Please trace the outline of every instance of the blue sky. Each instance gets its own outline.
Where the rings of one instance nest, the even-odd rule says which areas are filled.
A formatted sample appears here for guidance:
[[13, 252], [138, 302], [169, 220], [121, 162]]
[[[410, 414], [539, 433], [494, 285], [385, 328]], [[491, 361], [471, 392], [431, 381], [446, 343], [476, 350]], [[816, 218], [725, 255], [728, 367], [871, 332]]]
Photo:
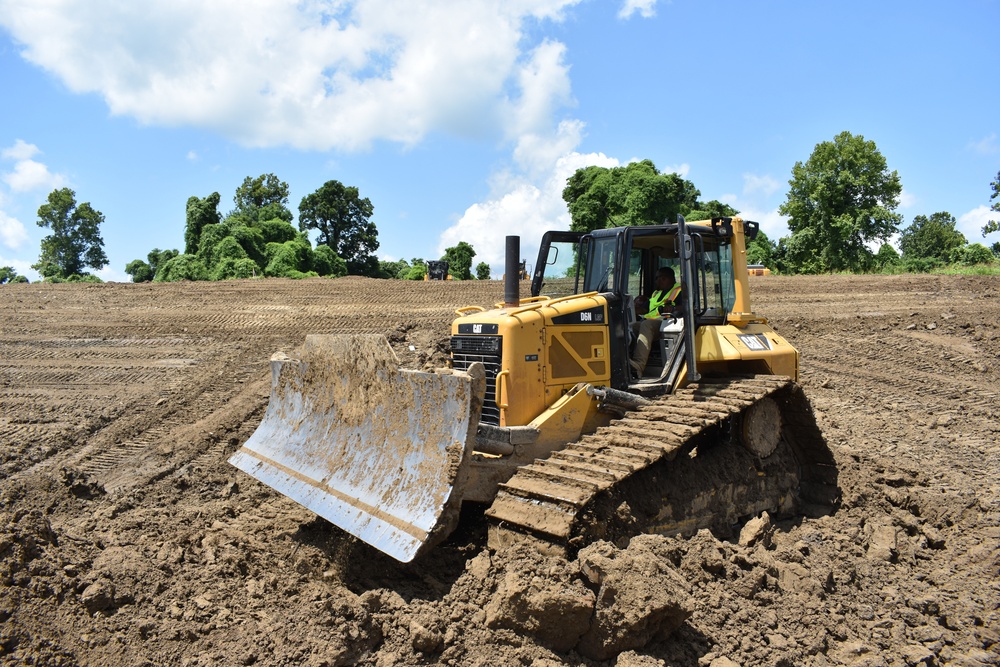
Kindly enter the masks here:
[[5, 102], [0, 107], [0, 261], [35, 280], [40, 239], [49, 231], [37, 226], [37, 210], [54, 187], [69, 187], [106, 216], [101, 230], [110, 264], [98, 274], [108, 280], [128, 280], [124, 265], [156, 248], [182, 248], [186, 199], [220, 192], [222, 214], [232, 209], [234, 191], [246, 177], [272, 172], [290, 185], [290, 209], [331, 178], [356, 187], [373, 202], [382, 259], [434, 258], [462, 239], [500, 274], [505, 234], [521, 234], [523, 255], [532, 263], [541, 232], [569, 226], [561, 189], [574, 169], [591, 164], [612, 166], [649, 158], [663, 171], [676, 171], [699, 187], [703, 198], [729, 202], [776, 239], [788, 233], [778, 208], [785, 199], [792, 166], [807, 159], [815, 146], [845, 130], [874, 141], [905, 188], [898, 210], [907, 226], [916, 215], [949, 211], [969, 241], [1000, 241], [1000, 233], [983, 240], [979, 230], [989, 218], [990, 183], [1000, 170], [1000, 93], [995, 81], [1000, 0], [841, 2], [662, 0], [466, 0], [444, 1], [198, 0], [0, 0], [0, 75]]

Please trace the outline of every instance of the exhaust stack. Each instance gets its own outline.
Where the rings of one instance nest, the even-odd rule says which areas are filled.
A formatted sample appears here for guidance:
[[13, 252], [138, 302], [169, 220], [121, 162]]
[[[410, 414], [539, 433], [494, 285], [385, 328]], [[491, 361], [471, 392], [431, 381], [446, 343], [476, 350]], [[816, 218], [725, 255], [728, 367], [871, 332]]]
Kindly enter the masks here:
[[519, 236], [510, 236], [506, 236], [505, 255], [504, 307], [516, 307], [520, 305], [519, 289], [520, 273], [520, 267], [519, 260], [520, 254], [519, 243], [520, 239]]

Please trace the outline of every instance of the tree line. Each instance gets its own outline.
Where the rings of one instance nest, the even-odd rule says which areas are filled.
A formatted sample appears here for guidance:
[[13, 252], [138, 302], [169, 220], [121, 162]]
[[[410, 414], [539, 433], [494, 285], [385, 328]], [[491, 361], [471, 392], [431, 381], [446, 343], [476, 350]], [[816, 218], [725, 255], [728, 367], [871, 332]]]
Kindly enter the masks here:
[[[298, 208], [298, 230], [292, 225], [294, 217], [288, 206], [289, 185], [273, 174], [264, 174], [255, 178], [247, 177], [236, 191], [233, 211], [222, 217], [219, 212], [220, 195], [216, 192], [204, 198], [192, 197], [186, 202], [185, 251], [152, 249], [145, 260], [132, 260], [125, 269], [134, 281], [222, 280], [238, 278], [271, 277], [297, 278], [354, 275], [382, 278], [423, 279], [427, 267], [423, 259], [415, 258], [411, 264], [403, 260], [396, 262], [379, 260], [375, 253], [379, 246], [378, 231], [371, 219], [374, 209], [370, 199], [361, 196], [357, 188], [332, 179], [302, 199]], [[450, 260], [460, 279], [471, 279], [470, 266], [475, 253], [471, 245], [461, 242], [455, 247], [446, 249], [444, 259]], [[309, 237], [309, 232], [315, 232], [317, 241], [314, 248]]]
[[[948, 265], [995, 264], [1000, 256], [1000, 241], [988, 248], [981, 243], [969, 243], [956, 226], [956, 220], [948, 211], [916, 216], [908, 227], [901, 229], [902, 216], [895, 212], [903, 189], [897, 171], [890, 171], [875, 143], [843, 131], [831, 141], [818, 143], [808, 160], [794, 164], [785, 201], [778, 212], [788, 217], [789, 236], [774, 241], [761, 232], [747, 247], [748, 262], [768, 266], [774, 271], [790, 274], [844, 272], [924, 272]], [[678, 175], [659, 172], [651, 160], [610, 168], [592, 166], [579, 170], [569, 178], [563, 194], [572, 219], [571, 228], [583, 232], [605, 227], [651, 224], [675, 220], [678, 212], [691, 220], [738, 214], [738, 210], [714, 200], [703, 203], [695, 185]], [[1000, 211], [1000, 173], [991, 184], [991, 211]], [[992, 221], [982, 228], [983, 237], [1000, 229], [1000, 222]], [[899, 252], [888, 242], [898, 233]]]
[[[134, 259], [124, 269], [134, 282], [229, 279], [263, 277], [297, 278], [352, 275], [423, 280], [427, 262], [420, 258], [391, 262], [377, 259], [378, 231], [371, 219], [374, 209], [370, 199], [361, 197], [358, 190], [332, 179], [300, 201], [297, 229], [293, 224], [294, 216], [288, 207], [289, 185], [273, 174], [263, 174], [255, 178], [247, 176], [234, 195], [234, 208], [225, 215], [220, 213], [221, 195], [216, 191], [206, 197], [190, 196], [186, 205], [183, 250], [153, 248], [144, 259]], [[47, 282], [102, 282], [84, 268], [99, 270], [108, 264], [100, 229], [105, 217], [88, 202], [76, 204], [76, 193], [68, 187], [54, 190], [38, 211], [38, 225], [53, 231], [41, 241], [41, 255], [34, 267]], [[472, 261], [476, 253], [470, 244], [462, 242], [446, 250], [442, 259], [449, 262], [454, 279], [472, 279]], [[0, 267], [0, 283], [28, 281], [11, 267]], [[488, 279], [490, 268], [482, 262], [476, 268], [476, 278]], [[310, 232], [317, 234], [315, 248], [309, 238]]]
[[[748, 261], [782, 273], [874, 272], [924, 272], [948, 265], [995, 264], [1000, 256], [1000, 244], [970, 243], [956, 227], [956, 219], [947, 211], [915, 216], [909, 226], [901, 230], [902, 217], [897, 211], [903, 186], [873, 142], [844, 131], [830, 141], [818, 143], [807, 161], [794, 164], [786, 198], [778, 212], [788, 217], [789, 235], [775, 242], [762, 233], [747, 246]], [[363, 276], [421, 281], [428, 271], [425, 259], [378, 260], [378, 232], [372, 220], [373, 204], [356, 189], [332, 179], [300, 201], [297, 229], [288, 204], [289, 186], [272, 173], [252, 178], [248, 176], [236, 190], [233, 210], [221, 216], [219, 193], [187, 199], [183, 251], [155, 249], [124, 267], [134, 281], [219, 280], [260, 277]], [[606, 227], [656, 224], [676, 219], [677, 213], [693, 219], [738, 215], [737, 209], [716, 200], [702, 201], [696, 185], [675, 173], [661, 173], [650, 159], [611, 168], [592, 166], [579, 169], [568, 179], [562, 195], [570, 213], [571, 229], [584, 232]], [[38, 211], [38, 225], [52, 230], [41, 242], [41, 255], [34, 267], [46, 281], [100, 281], [84, 268], [99, 270], [108, 263], [99, 229], [105, 217], [87, 202], [77, 205], [72, 189], [55, 189]], [[473, 268], [474, 248], [463, 240], [442, 255], [455, 279], [489, 279], [490, 266], [482, 261]], [[1000, 213], [1000, 171], [990, 186], [991, 211]], [[28, 281], [11, 267], [0, 267], [0, 284]], [[1000, 230], [1000, 221], [991, 220], [981, 229], [983, 237]], [[898, 234], [898, 251], [888, 242]], [[314, 248], [308, 233], [317, 234]]]

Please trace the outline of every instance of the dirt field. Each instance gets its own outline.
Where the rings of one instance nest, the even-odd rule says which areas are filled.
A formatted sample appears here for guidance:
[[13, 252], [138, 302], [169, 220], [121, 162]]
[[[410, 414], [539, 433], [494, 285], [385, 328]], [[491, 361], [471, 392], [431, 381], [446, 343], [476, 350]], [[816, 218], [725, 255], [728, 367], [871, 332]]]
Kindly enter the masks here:
[[[426, 562], [403, 568], [230, 467], [225, 458], [254, 431], [268, 399], [268, 359], [277, 350], [293, 351], [306, 333], [383, 332], [408, 368], [442, 363], [453, 308], [502, 301], [500, 283], [405, 283], [362, 279], [238, 281], [206, 284], [8, 285], [0, 287], [0, 665], [534, 665], [702, 666], [799, 665], [1000, 665], [1000, 278], [901, 276], [897, 277], [767, 277], [754, 280], [755, 305], [802, 353], [802, 383], [841, 468], [842, 505], [832, 516], [760, 527], [755, 540], [722, 541], [705, 532], [692, 539], [642, 537], [625, 550], [601, 543], [572, 561], [486, 549], [482, 515], [469, 511], [459, 531]], [[595, 638], [594, 600], [618, 635]]]

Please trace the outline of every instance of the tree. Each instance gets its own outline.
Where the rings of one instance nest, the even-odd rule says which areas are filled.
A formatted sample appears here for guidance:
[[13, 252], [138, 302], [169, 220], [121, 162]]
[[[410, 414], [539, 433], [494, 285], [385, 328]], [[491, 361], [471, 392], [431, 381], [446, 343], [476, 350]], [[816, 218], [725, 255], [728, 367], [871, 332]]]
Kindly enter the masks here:
[[87, 202], [77, 205], [74, 191], [68, 188], [61, 188], [50, 193], [45, 204], [38, 209], [38, 226], [50, 228], [52, 233], [41, 240], [41, 254], [37, 264], [31, 266], [46, 278], [67, 278], [71, 276], [84, 274], [84, 267], [88, 266], [98, 270], [107, 265], [108, 260], [105, 254], [99, 228], [105, 217]]
[[760, 264], [769, 267], [774, 267], [774, 262], [777, 249], [774, 243], [767, 236], [763, 231], [758, 231], [755, 239], [747, 244], [746, 248], [748, 264]]
[[568, 180], [563, 192], [571, 217], [571, 229], [575, 231], [589, 231], [609, 227], [657, 224], [675, 220], [679, 212], [693, 210], [700, 194], [692, 183], [675, 174], [661, 174], [650, 159], [619, 167], [607, 168], [595, 166], [578, 169]]
[[710, 219], [718, 217], [732, 217], [738, 215], [739, 211], [727, 204], [722, 203], [716, 200], [712, 200], [708, 202], [697, 202], [692, 209], [685, 211], [683, 206], [680, 212], [687, 218], [691, 220], [699, 220]]
[[192, 281], [209, 280], [208, 270], [205, 266], [195, 255], [187, 254], [179, 254], [165, 261], [156, 273], [155, 282], [174, 282], [187, 280]]
[[127, 265], [124, 271], [132, 277], [132, 283], [148, 282], [154, 280], [159, 269], [163, 264], [179, 254], [177, 250], [162, 250], [155, 248], [147, 254], [148, 263], [140, 259], [134, 260]]
[[[993, 192], [990, 197], [991, 205], [990, 210], [994, 212], [1000, 212], [1000, 200], [996, 201], [1000, 196], [1000, 171], [998, 171], [996, 178], [990, 185]], [[982, 229], [982, 233], [984, 238], [989, 234], [1000, 230], [1000, 221], [996, 220], [990, 220]]]
[[17, 274], [15, 269], [10, 266], [0, 267], [0, 284], [17, 283], [29, 283], [28, 279], [24, 276]]
[[790, 217], [788, 224], [791, 234], [788, 240], [786, 261], [793, 271], [811, 273], [848, 270], [864, 270], [872, 264], [873, 254], [866, 244], [877, 241], [885, 242], [897, 231], [902, 215], [893, 212], [898, 205], [902, 188], [897, 171], [888, 172], [885, 160], [873, 142], [845, 131], [837, 135], [833, 141], [818, 143], [808, 161], [794, 165], [786, 202], [779, 207], [779, 212]]
[[476, 254], [472, 246], [466, 242], [461, 241], [455, 246], [446, 248], [444, 254], [441, 259], [448, 262], [450, 275], [459, 280], [471, 280], [472, 276], [471, 271], [472, 261]]
[[983, 244], [978, 243], [974, 243], [961, 248], [958, 252], [955, 258], [956, 261], [967, 266], [971, 266], [983, 264], [991, 264], [995, 261], [993, 252]]
[[195, 254], [197, 251], [202, 229], [208, 225], [221, 223], [221, 219], [218, 208], [221, 198], [219, 192], [214, 192], [210, 195], [202, 199], [195, 196], [190, 197], [187, 201], [186, 210], [185, 243], [185, 254]]
[[291, 222], [293, 218], [291, 211], [287, 208], [289, 193], [289, 186], [272, 173], [267, 173], [254, 178], [246, 177], [241, 185], [237, 188], [234, 198], [235, 208], [226, 218], [234, 216], [243, 219], [244, 224], [266, 220], [279, 219]]
[[[404, 276], [409, 271], [410, 267], [409, 263], [404, 258], [397, 261], [379, 260], [379, 269], [377, 277], [385, 279], [398, 279]], [[328, 246], [319, 246], [323, 248]]]
[[476, 273], [476, 280], [489, 280], [491, 276], [491, 268], [489, 264], [485, 262], [481, 262], [477, 264], [475, 269]]
[[369, 199], [360, 197], [357, 187], [347, 187], [338, 181], [332, 180], [327, 182], [315, 192], [302, 198], [299, 208], [299, 227], [301, 231], [316, 230], [320, 233], [316, 244], [329, 246], [335, 254], [345, 260], [350, 275], [378, 276], [379, 260], [374, 254], [379, 246], [377, 229], [370, 219], [373, 213], [373, 207]]
[[399, 277], [406, 280], [423, 280], [428, 270], [426, 262], [423, 258], [412, 258], [409, 269]]
[[124, 271], [131, 276], [133, 283], [150, 282], [154, 279], [155, 273], [147, 263], [140, 259], [135, 259], [127, 264]]
[[910, 226], [901, 231], [899, 246], [904, 263], [913, 264], [914, 260], [935, 265], [946, 264], [954, 261], [958, 253], [966, 244], [966, 238], [956, 227], [957, 220], [948, 212], [936, 212], [929, 217], [922, 215], [915, 216]]
[[892, 245], [888, 243], [884, 243], [874, 257], [874, 264], [876, 269], [884, 271], [897, 267], [900, 261], [900, 255]]

